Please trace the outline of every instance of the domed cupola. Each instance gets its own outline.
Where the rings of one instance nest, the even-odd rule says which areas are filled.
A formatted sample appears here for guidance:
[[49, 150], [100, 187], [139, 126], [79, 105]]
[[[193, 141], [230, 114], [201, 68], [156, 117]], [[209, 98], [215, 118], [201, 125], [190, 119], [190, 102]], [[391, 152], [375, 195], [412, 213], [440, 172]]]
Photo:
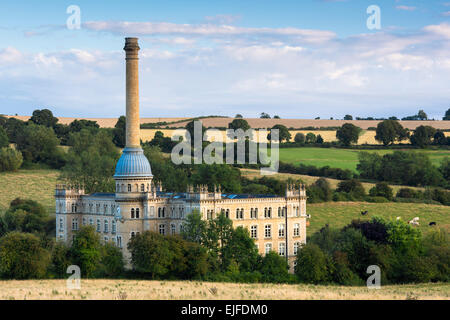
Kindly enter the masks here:
[[140, 148], [126, 147], [123, 151], [122, 155], [119, 160], [116, 166], [114, 178], [124, 179], [129, 178], [152, 178], [151, 166], [147, 158], [144, 154], [142, 149]]

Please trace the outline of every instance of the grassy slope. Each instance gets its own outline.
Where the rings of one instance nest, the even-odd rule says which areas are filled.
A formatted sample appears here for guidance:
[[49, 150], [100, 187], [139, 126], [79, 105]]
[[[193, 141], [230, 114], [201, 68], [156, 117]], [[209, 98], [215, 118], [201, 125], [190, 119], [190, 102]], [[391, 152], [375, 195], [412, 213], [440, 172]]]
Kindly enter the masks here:
[[[308, 165], [314, 165], [319, 167], [326, 166], [335, 167], [345, 169], [349, 169], [356, 172], [356, 166], [358, 162], [358, 154], [359, 150], [331, 148], [314, 148], [305, 147], [303, 148], [280, 148], [280, 161], [293, 163], [296, 164], [302, 163]], [[427, 150], [415, 151], [410, 150], [410, 152], [422, 152], [427, 154], [434, 165], [439, 166], [442, 159], [446, 156], [450, 156], [450, 151], [446, 150]], [[393, 150], [365, 150], [369, 152], [376, 152], [382, 155], [393, 152]]]
[[443, 299], [448, 300], [450, 296], [450, 285], [445, 283], [437, 283], [410, 285], [383, 286], [378, 290], [370, 290], [365, 287], [353, 287], [310, 285], [263, 284], [244, 284], [179, 281], [112, 280], [81, 280], [81, 290], [67, 290], [66, 280], [50, 280], [0, 281], [1, 292], [0, 299], [54, 299], [80, 300], [85, 299], [107, 299], [112, 300], [135, 299], [139, 300], [148, 299], [154, 300], [161, 299], [175, 300], [173, 299], [206, 300], [211, 299], [250, 300], [271, 299], [276, 300], [321, 299], [360, 299], [365, 300], [388, 299], [392, 300], [419, 299]]
[[54, 212], [55, 207], [54, 196], [54, 190], [57, 179], [59, 175], [59, 171], [55, 170], [21, 170], [17, 172], [0, 173], [0, 210], [3, 210], [9, 207], [10, 201], [18, 197], [35, 200], [42, 204], [48, 209], [50, 213]]

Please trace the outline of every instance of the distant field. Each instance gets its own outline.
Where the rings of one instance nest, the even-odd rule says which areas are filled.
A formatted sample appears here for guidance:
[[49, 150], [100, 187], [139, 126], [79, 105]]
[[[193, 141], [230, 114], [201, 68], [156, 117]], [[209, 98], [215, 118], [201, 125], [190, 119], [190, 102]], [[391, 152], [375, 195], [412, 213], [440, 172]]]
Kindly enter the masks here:
[[189, 300], [317, 300], [378, 300], [382, 299], [389, 300], [406, 300], [410, 299], [427, 300], [450, 300], [450, 283], [434, 283], [407, 285], [396, 285], [382, 286], [377, 291], [366, 287], [355, 287], [312, 285], [262, 284], [244, 284], [189, 281], [157, 281], [135, 280], [89, 280], [81, 279], [81, 290], [67, 290], [66, 280], [50, 280], [0, 281], [0, 299], [9, 300], [90, 300], [94, 299], [103, 300], [176, 300], [180, 299]]
[[[376, 215], [381, 216], [387, 219], [395, 219], [400, 216], [403, 221], [410, 221], [415, 217], [419, 217], [420, 224], [419, 229], [425, 232], [431, 228], [428, 224], [433, 221], [437, 223], [437, 227], [450, 231], [450, 210], [448, 206], [413, 203], [395, 203], [397, 202], [381, 203], [353, 202], [328, 202], [316, 204], [307, 204], [307, 213], [311, 214], [310, 225], [307, 230], [309, 236], [327, 224], [333, 227], [340, 228], [348, 224], [354, 219], [362, 218], [366, 219]], [[360, 211], [368, 211], [368, 216], [363, 217]]]
[[[296, 164], [303, 163], [301, 164], [312, 165], [319, 167], [328, 166], [337, 168], [348, 169], [356, 172], [356, 166], [358, 163], [358, 154], [360, 150], [351, 149], [329, 148], [310, 148], [307, 147], [303, 148], [279, 148], [280, 156], [280, 161]], [[443, 158], [447, 156], [450, 157], [450, 150], [408, 150], [408, 152], [419, 152], [427, 154], [434, 165], [439, 166]], [[393, 152], [393, 150], [363, 150], [365, 151], [378, 153], [382, 155]]]
[[18, 197], [35, 200], [42, 204], [48, 209], [51, 214], [55, 209], [54, 190], [59, 173], [57, 170], [19, 170], [21, 171], [10, 173], [0, 173], [0, 210], [8, 209], [10, 201]]

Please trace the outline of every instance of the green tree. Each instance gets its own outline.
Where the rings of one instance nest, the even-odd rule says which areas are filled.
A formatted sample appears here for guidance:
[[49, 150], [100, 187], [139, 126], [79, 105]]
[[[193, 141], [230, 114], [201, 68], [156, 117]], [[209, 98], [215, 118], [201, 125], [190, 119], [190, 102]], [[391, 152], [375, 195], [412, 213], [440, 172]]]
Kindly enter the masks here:
[[238, 119], [234, 119], [231, 123], [228, 124], [228, 128], [234, 130], [241, 129], [244, 131], [246, 131], [251, 128], [247, 121], [245, 119], [239, 118]]
[[384, 197], [389, 200], [392, 200], [393, 198], [393, 191], [391, 187], [385, 182], [378, 182], [374, 187], [370, 189], [369, 194], [371, 196], [379, 196]]
[[433, 144], [438, 145], [447, 145], [448, 143], [447, 139], [443, 131], [439, 130], [437, 130], [434, 135], [433, 138]]
[[353, 179], [349, 180], [341, 181], [338, 185], [336, 191], [339, 192], [345, 192], [350, 194], [356, 197], [357, 198], [363, 197], [365, 194], [365, 190], [360, 181], [356, 179]]
[[420, 125], [422, 126], [417, 127], [412, 135], [411, 134], [410, 140], [412, 145], [418, 146], [422, 148], [431, 144], [434, 136], [436, 132], [436, 129], [430, 126], [426, 126]]
[[12, 232], [0, 238], [0, 273], [1, 277], [9, 279], [24, 279], [41, 278], [45, 276], [50, 260], [50, 255], [48, 251], [41, 247], [41, 243], [38, 237], [31, 234], [16, 232]]
[[114, 127], [113, 132], [113, 142], [116, 146], [120, 148], [124, 148], [126, 143], [126, 117], [124, 116], [120, 116]]
[[307, 132], [306, 139], [306, 143], [310, 143], [311, 144], [316, 143], [317, 139], [316, 135], [313, 133], [309, 132], [308, 134]]
[[70, 248], [64, 242], [58, 241], [53, 244], [51, 255], [51, 262], [49, 268], [50, 273], [55, 277], [60, 278], [67, 278], [67, 268], [72, 264], [70, 260]]
[[94, 227], [89, 225], [90, 226], [82, 226], [76, 233], [70, 250], [70, 254], [72, 258], [73, 263], [79, 266], [81, 270], [81, 274], [88, 278], [93, 277], [97, 271], [98, 271], [102, 255], [102, 249], [100, 241], [100, 235], [95, 231]]
[[0, 149], [3, 148], [9, 147], [9, 139], [6, 131], [1, 125], [0, 128]]
[[[279, 130], [279, 141], [280, 143], [284, 141], [289, 142], [290, 138], [291, 140], [291, 135], [287, 127], [283, 125], [279, 124], [277, 124], [273, 126], [271, 130], [275, 130], [273, 129]], [[269, 133], [267, 137], [267, 138], [270, 142], [272, 139], [271, 133]]]
[[123, 273], [124, 269], [124, 261], [123, 257], [122, 250], [110, 242], [103, 244], [101, 249], [100, 268], [101, 269], [100, 274], [105, 275], [109, 277], [115, 277], [119, 276]]
[[190, 182], [195, 185], [207, 184], [211, 189], [216, 185], [222, 185], [223, 191], [233, 193], [241, 193], [241, 188], [240, 179], [241, 175], [240, 170], [236, 168], [225, 164], [201, 164], [194, 167], [191, 177]]
[[169, 273], [172, 264], [174, 260], [174, 255], [169, 242], [164, 239], [164, 236], [153, 232], [147, 231], [138, 235], [137, 235], [130, 240], [128, 244], [128, 249], [131, 254], [131, 262], [135, 270], [142, 273], [149, 273], [153, 280], [154, 278], [164, 276]]
[[33, 200], [26, 200], [17, 198], [10, 202], [10, 208], [5, 213], [2, 220], [3, 228], [4, 232], [9, 232], [16, 231], [28, 233], [45, 234], [47, 230], [47, 226], [52, 219], [49, 216], [45, 208], [37, 202]]
[[64, 163], [64, 151], [58, 148], [59, 140], [51, 127], [47, 127], [30, 123], [30, 124], [24, 127], [20, 132], [16, 138], [17, 149], [21, 151], [25, 161], [37, 163], [38, 162], [45, 163], [55, 168], [60, 168]]
[[244, 228], [240, 226], [231, 231], [231, 236], [224, 250], [225, 260], [229, 261], [234, 260], [238, 264], [240, 272], [247, 272], [254, 271], [258, 262], [259, 256], [258, 251], [255, 244], [253, 239], [250, 236], [248, 229], [244, 229]]
[[115, 183], [113, 177], [115, 171], [115, 167], [120, 155], [116, 147], [112, 142], [111, 137], [104, 131], [93, 133], [88, 130], [84, 129], [79, 132], [70, 134], [69, 144], [72, 146], [67, 155], [67, 162], [62, 171], [61, 178], [70, 182], [70, 184], [84, 187], [86, 192], [90, 193], [95, 192], [114, 192], [115, 188]]
[[353, 120], [353, 117], [350, 115], [348, 114], [344, 116], [344, 120]]
[[377, 153], [363, 151], [358, 153], [359, 162], [357, 165], [357, 170], [359, 171], [362, 178], [377, 179], [381, 173], [380, 172], [382, 164], [382, 156]]
[[264, 282], [277, 283], [282, 283], [288, 281], [289, 277], [288, 270], [288, 266], [284, 257], [282, 257], [275, 252], [271, 251], [265, 255], [262, 259], [259, 270], [262, 275], [262, 279]]
[[183, 228], [181, 234], [184, 239], [188, 241], [200, 244], [205, 243], [206, 229], [207, 226], [205, 221], [203, 220], [201, 215], [198, 209], [194, 209], [191, 214], [188, 214], [184, 223], [183, 224]]
[[56, 124], [58, 122], [58, 118], [54, 117], [52, 112], [50, 110], [46, 109], [41, 109], [43, 110], [37, 110], [33, 111], [32, 118], [31, 116], [30, 121], [38, 125], [42, 125], [44, 126], [53, 128]]
[[450, 108], [448, 109], [447, 110], [443, 118], [443, 120], [450, 120]]
[[321, 144], [325, 143], [324, 142], [324, 140], [320, 134], [318, 134], [316, 139], [316, 143]]
[[10, 143], [16, 143], [17, 141], [17, 137], [22, 131], [26, 126], [25, 122], [15, 118], [11, 117], [5, 121], [5, 122], [3, 126], [9, 138]]
[[326, 256], [319, 246], [312, 244], [307, 244], [298, 251], [297, 257], [297, 264], [295, 270], [296, 275], [301, 282], [317, 284], [327, 282], [329, 278], [329, 273], [327, 265], [328, 265]]
[[394, 120], [385, 120], [377, 124], [375, 139], [380, 142], [381, 142], [386, 146], [392, 144], [396, 141], [400, 141], [399, 142], [408, 138], [408, 132], [398, 121]]
[[270, 115], [264, 112], [263, 111], [260, 115], [260, 118], [263, 119], [270, 119], [271, 118]]
[[305, 143], [305, 141], [306, 139], [304, 134], [299, 132], [295, 135], [294, 140], [296, 143], [300, 143], [301, 144]]
[[209, 221], [207, 231], [207, 245], [210, 250], [217, 252], [220, 259], [220, 264], [223, 271], [227, 269], [230, 263], [231, 263], [229, 255], [227, 255], [227, 247], [230, 242], [233, 232], [232, 221], [222, 212], [214, 219]]
[[236, 114], [235, 117], [236, 118], [242, 118], [244, 117], [240, 114]]
[[419, 110], [417, 115], [419, 120], [426, 120], [428, 119], [427, 115], [423, 110]]
[[350, 146], [353, 143], [357, 143], [361, 130], [362, 129], [350, 123], [345, 123], [336, 132], [336, 136], [339, 141], [346, 146]]
[[23, 158], [21, 152], [20, 152], [8, 147], [4, 147], [6, 148], [0, 148], [0, 172], [7, 171], [17, 171], [21, 166], [23, 162]]

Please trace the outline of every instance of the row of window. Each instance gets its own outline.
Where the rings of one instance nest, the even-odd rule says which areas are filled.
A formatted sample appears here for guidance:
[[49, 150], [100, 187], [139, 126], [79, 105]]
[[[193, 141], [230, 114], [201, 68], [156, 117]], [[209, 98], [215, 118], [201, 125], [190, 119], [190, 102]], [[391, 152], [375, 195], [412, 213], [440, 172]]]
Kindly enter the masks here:
[[[237, 208], [235, 212], [235, 219], [236, 219], [240, 220], [245, 219], [245, 213], [243, 208]], [[286, 217], [287, 208], [285, 207], [278, 207], [278, 218], [282, 218]], [[250, 219], [258, 219], [258, 208], [251, 208], [250, 211]], [[265, 207], [264, 210], [264, 218], [272, 218], [272, 208], [270, 207]], [[213, 219], [214, 217], [214, 210], [212, 209], [208, 209], [206, 213], [207, 213], [207, 219]], [[221, 209], [221, 213], [225, 214], [226, 218], [230, 218], [230, 209]], [[296, 216], [300, 216], [299, 206], [294, 206], [293, 209], [295, 213]]]
[[[278, 245], [278, 254], [281, 256], [285, 256], [286, 254], [286, 244], [283, 242], [279, 242]], [[293, 249], [293, 254], [296, 255], [297, 255], [299, 248], [300, 250], [301, 243], [299, 242], [294, 242]], [[265, 253], [267, 254], [272, 251], [273, 251], [272, 243], [266, 243], [265, 246]]]
[[[113, 205], [111, 205], [104, 204], [102, 208], [101, 204], [95, 204], [95, 210], [94, 208], [94, 204], [90, 203], [88, 205], [88, 212], [91, 213], [98, 213], [98, 214], [102, 213], [107, 214], [107, 213], [114, 214], [116, 209], [116, 206], [112, 204]], [[75, 213], [79, 212], [79, 205], [75, 203], [71, 203], [71, 213]], [[64, 209], [63, 203], [59, 203], [59, 212], [63, 212], [63, 207]], [[81, 207], [81, 208], [84, 213], [85, 204], [83, 203], [82, 202]]]
[[[267, 223], [264, 227], [264, 238], [272, 238], [272, 225]], [[253, 224], [250, 228], [250, 234], [252, 238], [257, 239], [258, 237], [258, 226]], [[296, 237], [300, 236], [300, 225], [299, 223], [295, 223], [294, 225], [293, 223], [293, 236]], [[285, 224], [279, 224], [278, 227], [278, 237], [285, 237]]]
[[116, 192], [149, 192], [150, 190], [150, 185], [148, 182], [145, 186], [145, 184], [135, 184], [133, 189], [133, 185], [131, 184], [126, 184], [128, 185], [122, 184], [116, 184]]
[[[108, 234], [109, 230], [109, 221], [105, 219], [103, 222], [103, 232]], [[72, 219], [72, 231], [77, 231], [78, 229], [78, 218], [74, 218], [76, 219]], [[97, 232], [101, 232], [102, 226], [101, 220], [97, 218], [96, 225], [96, 230]], [[59, 228], [60, 232], [64, 232], [64, 219], [60, 217], [59, 222]], [[117, 229], [115, 220], [111, 220], [111, 233], [116, 233], [116, 229]], [[94, 221], [91, 217], [89, 220], [89, 225], [94, 225]], [[84, 225], [88, 224], [86, 218], [83, 218], [82, 223]]]

